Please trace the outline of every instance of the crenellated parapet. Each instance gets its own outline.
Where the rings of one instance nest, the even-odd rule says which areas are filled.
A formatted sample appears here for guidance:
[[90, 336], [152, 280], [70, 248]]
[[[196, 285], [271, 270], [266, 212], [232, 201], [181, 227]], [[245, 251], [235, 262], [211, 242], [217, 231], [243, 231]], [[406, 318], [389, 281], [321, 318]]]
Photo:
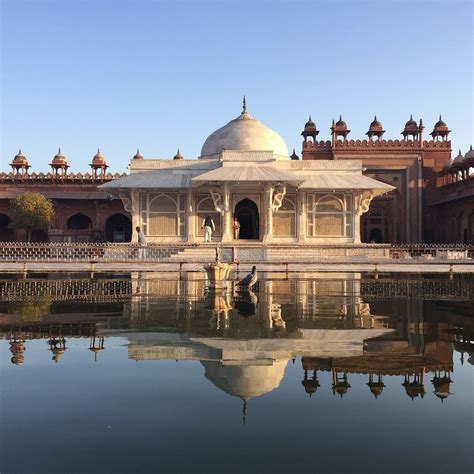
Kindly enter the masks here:
[[377, 140], [367, 139], [351, 139], [349, 140], [338, 140], [332, 145], [331, 141], [309, 141], [303, 144], [303, 150], [310, 151], [320, 151], [318, 150], [330, 151], [335, 148], [344, 149], [357, 149], [361, 148], [368, 149], [375, 149], [379, 150], [386, 149], [421, 149], [421, 148], [433, 150], [450, 150], [451, 146], [451, 141], [442, 141], [426, 140], [421, 143], [417, 140], [389, 139], [381, 139]]
[[430, 141], [424, 141], [423, 144], [423, 148], [427, 149], [440, 150], [450, 150], [451, 148], [451, 142], [450, 140], [442, 141], [432, 140], [428, 140]]
[[96, 177], [89, 173], [70, 173], [59, 176], [57, 174], [49, 172], [45, 173], [40, 172], [35, 174], [35, 172], [27, 174], [19, 175], [13, 172], [6, 173], [2, 172], [0, 175], [0, 181], [6, 182], [10, 181], [11, 182], [62, 182], [106, 182], [126, 176], [126, 173], [108, 173], [98, 177]]

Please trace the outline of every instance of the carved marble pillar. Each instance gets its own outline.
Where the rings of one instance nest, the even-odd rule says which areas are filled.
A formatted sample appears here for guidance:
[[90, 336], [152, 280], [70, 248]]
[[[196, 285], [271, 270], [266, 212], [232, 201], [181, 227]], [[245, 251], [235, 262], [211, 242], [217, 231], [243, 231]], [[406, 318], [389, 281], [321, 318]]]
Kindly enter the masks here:
[[193, 192], [192, 187], [187, 190], [186, 214], [187, 222], [187, 242], [195, 242], [195, 231], [196, 227], [195, 218], [195, 206]]
[[223, 223], [222, 242], [232, 242], [232, 226], [231, 217], [230, 200], [230, 196], [229, 185], [226, 183], [224, 183], [223, 188], [223, 208], [222, 212], [223, 218]]
[[137, 242], [138, 236], [135, 230], [136, 227], [141, 225], [139, 211], [139, 191], [125, 191], [119, 193], [119, 196], [122, 201], [124, 208], [124, 210], [130, 213], [132, 222], [132, 242]]
[[297, 197], [297, 216], [296, 216], [298, 224], [298, 242], [303, 243], [306, 241], [306, 230], [307, 218], [305, 204], [305, 195], [303, 191], [299, 190]]
[[222, 242], [232, 242], [232, 230], [230, 210], [230, 199], [229, 186], [226, 182], [221, 186], [216, 186], [214, 185], [209, 188], [211, 196], [213, 200], [215, 210], [221, 214], [223, 222]]
[[354, 239], [354, 243], [361, 243], [360, 228], [360, 223], [361, 215], [367, 212], [369, 209], [370, 204], [374, 196], [372, 191], [365, 191], [358, 194], [354, 194], [354, 226], [353, 231]]
[[273, 200], [273, 195], [274, 187], [271, 185], [267, 185], [265, 188], [265, 197], [264, 201], [265, 205], [264, 207], [265, 211], [265, 226], [266, 232], [263, 240], [266, 242], [270, 242], [273, 238], [273, 212], [272, 208]]

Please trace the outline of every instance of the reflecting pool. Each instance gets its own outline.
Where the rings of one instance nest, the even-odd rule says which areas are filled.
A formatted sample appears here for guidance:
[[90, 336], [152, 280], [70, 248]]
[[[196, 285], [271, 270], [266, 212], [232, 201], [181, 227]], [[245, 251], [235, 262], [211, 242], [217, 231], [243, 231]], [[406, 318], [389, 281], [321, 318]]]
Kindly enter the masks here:
[[125, 274], [0, 276], [0, 473], [260, 472], [338, 472], [472, 473], [473, 417], [474, 277], [460, 276], [345, 274], [263, 274], [251, 292], [231, 281], [226, 289], [210, 290], [202, 273], [136, 273]]

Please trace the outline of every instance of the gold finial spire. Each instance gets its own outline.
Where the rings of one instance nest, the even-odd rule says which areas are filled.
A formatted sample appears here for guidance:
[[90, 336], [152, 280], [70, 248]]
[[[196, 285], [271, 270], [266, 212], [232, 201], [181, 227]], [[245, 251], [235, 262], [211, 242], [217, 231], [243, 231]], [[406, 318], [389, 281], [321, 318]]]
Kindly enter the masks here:
[[244, 94], [243, 99], [243, 108], [242, 113], [246, 113], [247, 112], [247, 108], [246, 97]]

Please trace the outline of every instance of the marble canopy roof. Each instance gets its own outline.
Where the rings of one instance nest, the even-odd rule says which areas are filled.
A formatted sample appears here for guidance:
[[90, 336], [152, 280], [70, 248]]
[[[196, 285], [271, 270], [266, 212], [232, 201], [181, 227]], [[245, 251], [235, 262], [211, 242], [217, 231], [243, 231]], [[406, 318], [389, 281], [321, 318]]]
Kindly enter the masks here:
[[206, 184], [229, 183], [243, 184], [276, 183], [289, 185], [305, 190], [351, 190], [372, 191], [375, 196], [391, 191], [395, 187], [362, 174], [362, 162], [355, 160], [320, 160], [297, 161], [276, 159], [272, 152], [226, 150], [216, 159], [178, 160], [138, 160], [132, 163], [130, 175], [111, 181], [100, 186], [102, 190], [111, 192], [128, 189], [150, 190], [155, 189], [186, 189]]

